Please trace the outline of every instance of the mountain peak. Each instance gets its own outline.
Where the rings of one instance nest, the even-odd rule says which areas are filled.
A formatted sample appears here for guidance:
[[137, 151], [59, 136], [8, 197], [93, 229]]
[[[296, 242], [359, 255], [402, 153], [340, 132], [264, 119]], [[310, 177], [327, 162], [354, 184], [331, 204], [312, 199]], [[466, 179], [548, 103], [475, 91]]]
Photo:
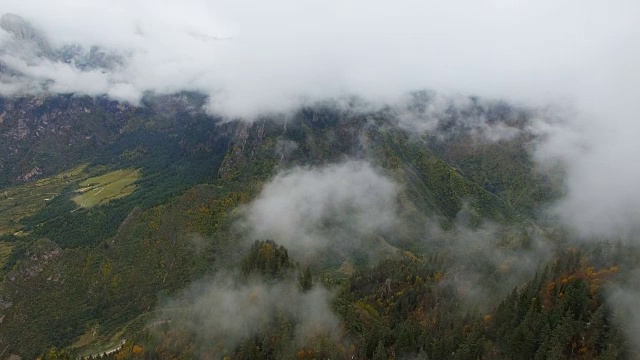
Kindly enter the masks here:
[[12, 34], [20, 39], [29, 39], [33, 40], [34, 38], [38, 37], [38, 33], [25, 19], [18, 15], [11, 13], [4, 13], [0, 18], [0, 28]]
[[0, 18], [0, 27], [7, 32], [13, 34], [17, 40], [30, 42], [36, 45], [40, 50], [46, 54], [50, 54], [50, 47], [44, 34], [32, 26], [29, 22], [19, 15], [11, 13], [4, 13]]

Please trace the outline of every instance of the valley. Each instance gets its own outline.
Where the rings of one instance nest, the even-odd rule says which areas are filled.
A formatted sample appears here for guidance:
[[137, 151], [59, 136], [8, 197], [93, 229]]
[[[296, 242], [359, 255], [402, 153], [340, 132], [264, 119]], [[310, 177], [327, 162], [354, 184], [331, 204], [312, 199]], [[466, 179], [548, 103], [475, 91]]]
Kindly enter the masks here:
[[[235, 358], [290, 357], [372, 358], [380, 354], [429, 354], [436, 357], [460, 353], [469, 358], [491, 353], [510, 358], [509, 351], [524, 351], [517, 339], [504, 332], [507, 323], [534, 321], [510, 312], [510, 307], [544, 298], [544, 308], [575, 309], [562, 296], [570, 290], [589, 305], [571, 321], [585, 321], [603, 307], [599, 286], [611, 276], [592, 275], [630, 263], [612, 254], [613, 248], [596, 246], [576, 252], [556, 225], [541, 223], [534, 215], [539, 204], [552, 200], [558, 190], [532, 167], [525, 142], [529, 134], [500, 143], [484, 142], [466, 150], [464, 129], [452, 139], [414, 139], [404, 129], [392, 127], [394, 116], [385, 112], [364, 114], [333, 106], [321, 105], [301, 110], [284, 128], [278, 117], [251, 124], [235, 123], [221, 124], [207, 117], [165, 119], [174, 125], [149, 131], [131, 127], [104, 150], [111, 158], [97, 157], [62, 172], [3, 189], [3, 271], [0, 339], [11, 344], [7, 350], [28, 358], [54, 347], [82, 357], [112, 350], [108, 357], [189, 358], [198, 354], [226, 354]], [[209, 311], [235, 312], [236, 308], [214, 307], [201, 314], [200, 304], [220, 296], [216, 289], [224, 289], [249, 311], [264, 311], [275, 316], [247, 334], [209, 320]], [[271, 304], [271, 295], [280, 292], [290, 293], [292, 304], [306, 312], [310, 295], [324, 313], [318, 318], [308, 318]], [[603, 333], [616, 338], [615, 345], [603, 346], [601, 341], [581, 343], [585, 354], [626, 351], [619, 334]], [[538, 343], [527, 352], [569, 351]], [[558, 317], [536, 306], [529, 310], [544, 316]], [[303, 336], [302, 345], [296, 349], [288, 339]], [[201, 333], [200, 326], [219, 329]], [[360, 178], [351, 184], [337, 179]], [[245, 314], [231, 321], [243, 324]], [[257, 353], [249, 350], [252, 345], [264, 349]], [[293, 222], [284, 229], [278, 224], [283, 221]], [[325, 288], [336, 294], [325, 299]], [[572, 336], [584, 336], [580, 326]], [[251, 243], [272, 238], [274, 243]], [[314, 328], [310, 338], [303, 329]]]
[[640, 196], [637, 165], [640, 103], [634, 97], [639, 80], [638, 2], [557, 1], [507, 2], [245, 1], [48, 1], [0, 0], [0, 360], [147, 360], [234, 359], [453, 360], [570, 359], [589, 360], [640, 359]]

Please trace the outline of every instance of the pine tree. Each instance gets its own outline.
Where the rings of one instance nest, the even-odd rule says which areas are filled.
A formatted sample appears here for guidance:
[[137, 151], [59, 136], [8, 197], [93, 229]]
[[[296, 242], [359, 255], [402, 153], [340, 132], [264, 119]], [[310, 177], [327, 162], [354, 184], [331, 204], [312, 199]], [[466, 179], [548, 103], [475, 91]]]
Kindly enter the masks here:
[[309, 291], [312, 287], [313, 285], [313, 281], [311, 272], [309, 267], [307, 266], [305, 270], [302, 273], [299, 279], [301, 289], [305, 292]]
[[53, 347], [44, 354], [41, 359], [44, 360], [71, 360], [73, 359], [70, 353], [66, 350]]
[[386, 360], [388, 359], [386, 351], [384, 344], [382, 340], [380, 340], [376, 348], [374, 353], [373, 360]]

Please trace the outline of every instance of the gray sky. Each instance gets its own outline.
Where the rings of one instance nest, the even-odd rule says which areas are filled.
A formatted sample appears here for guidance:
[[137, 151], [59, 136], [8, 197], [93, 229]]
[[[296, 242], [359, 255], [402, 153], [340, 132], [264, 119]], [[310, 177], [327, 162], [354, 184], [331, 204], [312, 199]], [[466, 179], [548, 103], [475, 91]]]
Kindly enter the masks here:
[[184, 88], [199, 88], [211, 93], [220, 93], [220, 106], [235, 114], [245, 114], [264, 108], [285, 106], [301, 95], [320, 96], [352, 92], [373, 97], [393, 97], [402, 91], [425, 88], [521, 99], [542, 103], [562, 97], [577, 101], [586, 87], [601, 84], [633, 64], [623, 58], [638, 55], [639, 28], [637, 23], [640, 6], [636, 1], [617, 1], [614, 5], [600, 1], [393, 1], [304, 1], [286, 0], [262, 1], [177, 1], [75, 0], [53, 1], [0, 0], [2, 11], [20, 14], [46, 32], [54, 43], [79, 42], [86, 45], [95, 44], [132, 53], [131, 64], [110, 82], [131, 85], [131, 95], [146, 90], [171, 91]]
[[[77, 0], [53, 1], [0, 0], [1, 11], [18, 13], [46, 33], [54, 44], [73, 42], [98, 45], [128, 55], [127, 65], [111, 73], [81, 72], [61, 64], [42, 62], [28, 65], [23, 59], [12, 59], [36, 79], [52, 78], [55, 91], [74, 91], [93, 95], [105, 93], [117, 99], [135, 102], [144, 91], [171, 92], [184, 89], [203, 91], [212, 96], [212, 109], [233, 116], [248, 116], [264, 110], [287, 110], [301, 99], [356, 93], [371, 100], [391, 101], [407, 90], [427, 88], [439, 91], [497, 97], [530, 106], [554, 105], [564, 109], [565, 124], [544, 128], [553, 137], [541, 150], [541, 158], [558, 157], [569, 163], [568, 196], [556, 207], [560, 215], [582, 235], [610, 235], [635, 229], [640, 219], [640, 167], [637, 163], [640, 103], [637, 87], [640, 77], [640, 1], [598, 1], [590, 0], [484, 1], [431, 1], [321, 0], [223, 1]], [[0, 45], [7, 43], [9, 37], [0, 30]], [[12, 89], [4, 86], [4, 95]]]

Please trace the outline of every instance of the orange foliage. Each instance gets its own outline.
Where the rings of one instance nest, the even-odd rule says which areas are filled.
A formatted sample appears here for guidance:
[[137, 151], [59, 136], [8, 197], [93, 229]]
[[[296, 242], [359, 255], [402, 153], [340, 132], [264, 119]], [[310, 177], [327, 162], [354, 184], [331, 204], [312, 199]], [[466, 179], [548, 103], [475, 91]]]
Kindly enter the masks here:
[[132, 352], [135, 356], [139, 356], [142, 355], [143, 351], [143, 347], [136, 345], [134, 346], [133, 347]]
[[440, 272], [436, 272], [433, 276], [433, 281], [437, 283], [438, 283], [443, 280], [444, 276], [444, 274]]
[[[553, 307], [556, 299], [562, 299], [564, 295], [563, 291], [566, 285], [579, 279], [586, 281], [589, 287], [589, 291], [592, 299], [598, 294], [601, 284], [619, 271], [617, 266], [612, 266], [612, 267], [601, 269], [597, 271], [592, 267], [588, 267], [585, 269], [579, 270], [572, 274], [565, 274], [555, 281], [550, 281], [547, 283], [542, 295], [543, 305], [549, 308]], [[554, 298], [554, 290], [558, 292]]]
[[316, 354], [314, 350], [312, 349], [300, 349], [297, 354], [297, 358], [302, 360], [303, 359], [315, 359]]

